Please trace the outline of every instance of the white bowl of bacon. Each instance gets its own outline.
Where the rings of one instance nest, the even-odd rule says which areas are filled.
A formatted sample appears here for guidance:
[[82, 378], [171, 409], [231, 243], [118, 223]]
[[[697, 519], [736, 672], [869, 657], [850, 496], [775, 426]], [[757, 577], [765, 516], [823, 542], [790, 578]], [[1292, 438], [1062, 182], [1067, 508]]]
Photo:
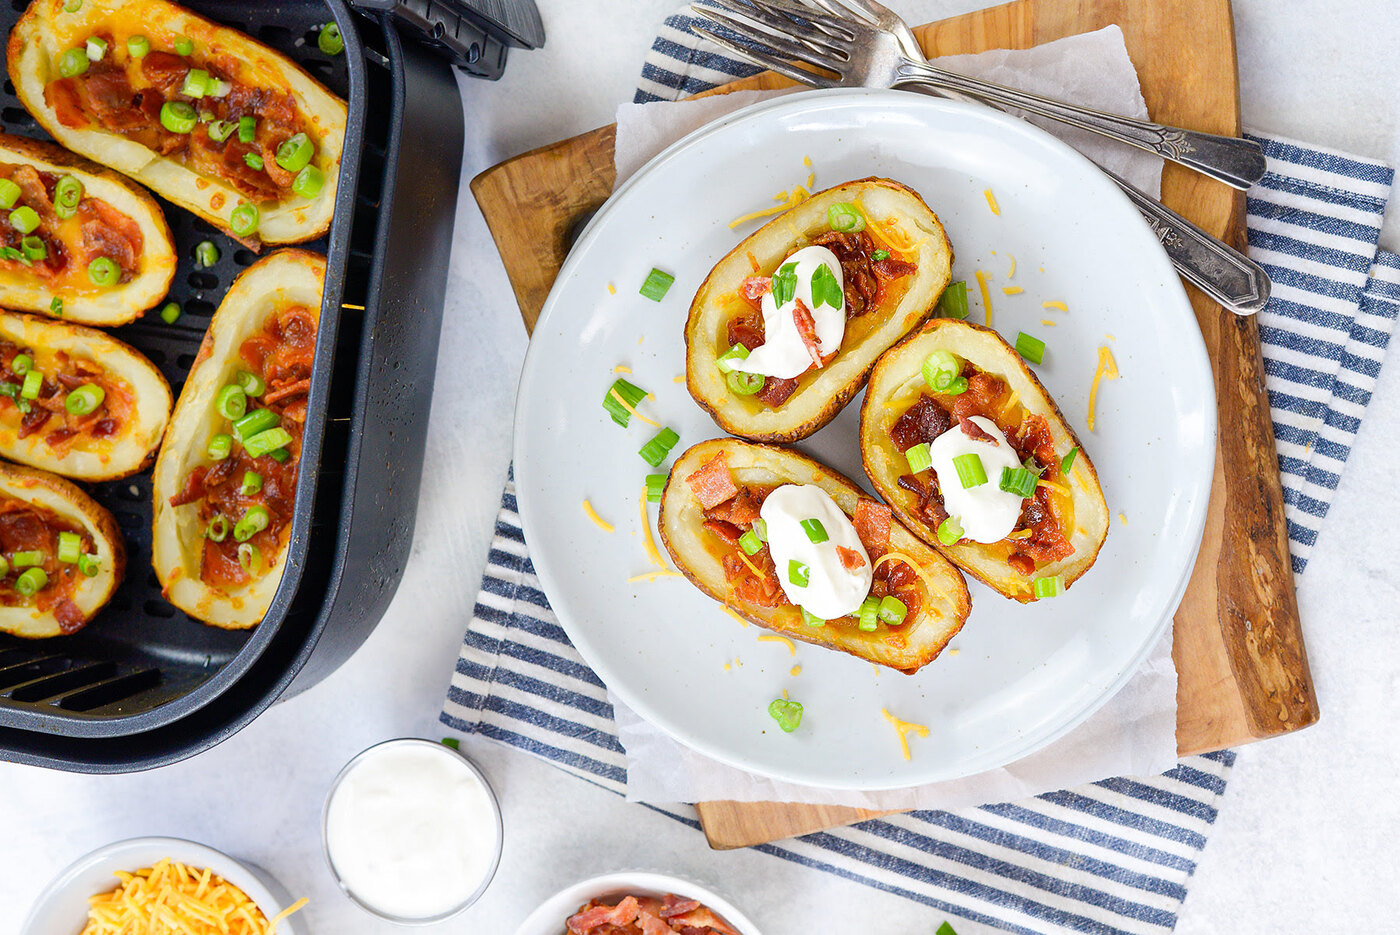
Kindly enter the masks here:
[[761, 935], [756, 926], [735, 907], [721, 896], [693, 882], [659, 873], [636, 871], [623, 871], [587, 879], [564, 889], [546, 901], [528, 917], [516, 931], [515, 935], [618, 935], [667, 935], [687, 930], [705, 935]]

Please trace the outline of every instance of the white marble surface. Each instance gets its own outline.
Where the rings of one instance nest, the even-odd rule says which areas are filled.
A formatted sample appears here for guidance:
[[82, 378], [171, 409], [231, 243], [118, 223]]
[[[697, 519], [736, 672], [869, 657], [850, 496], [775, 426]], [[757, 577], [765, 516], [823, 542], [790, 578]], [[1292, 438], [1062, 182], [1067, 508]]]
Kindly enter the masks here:
[[[346, 759], [374, 741], [397, 735], [439, 736], [437, 711], [473, 599], [509, 454], [511, 401], [525, 341], [503, 271], [475, 204], [466, 197], [459, 207], [456, 250], [439, 365], [440, 382], [457, 388], [435, 402], [414, 554], [395, 604], [374, 635], [345, 667], [313, 690], [277, 706], [236, 737], [196, 759], [145, 774], [99, 778], [0, 766], [0, 931], [16, 931], [33, 896], [64, 864], [103, 842], [140, 834], [184, 835], [254, 861], [312, 900], [307, 918], [316, 932], [388, 932], [337, 893], [320, 855], [319, 814], [325, 787]], [[1393, 792], [1400, 756], [1387, 719], [1396, 713], [1400, 632], [1393, 623], [1400, 585], [1385, 547], [1372, 547], [1397, 503], [1393, 468], [1400, 451], [1400, 366], [1388, 364], [1300, 592], [1312, 664], [1325, 716], [1309, 731], [1242, 750], [1220, 819], [1197, 873], [1179, 927], [1184, 933], [1382, 930], [1392, 924], [1400, 809]], [[619, 868], [647, 867], [692, 877], [730, 896], [769, 934], [855, 931], [932, 933], [941, 917], [907, 901], [749, 851], [712, 853], [697, 833], [513, 751], [473, 739], [464, 745], [491, 777], [503, 801], [508, 836], [498, 878], [482, 902], [436, 931], [506, 934], [545, 896], [583, 876]], [[1235, 0], [1246, 124], [1400, 163], [1400, 5], [1351, 0]], [[677, 0], [540, 0], [551, 41], [547, 51], [515, 55], [502, 82], [465, 84], [469, 131], [464, 180], [502, 158], [609, 121], [616, 103], [631, 98], [634, 80], [657, 25]], [[973, 10], [968, 0], [902, 0], [895, 5], [913, 20]], [[1393, 219], [1383, 241], [1400, 248]]]

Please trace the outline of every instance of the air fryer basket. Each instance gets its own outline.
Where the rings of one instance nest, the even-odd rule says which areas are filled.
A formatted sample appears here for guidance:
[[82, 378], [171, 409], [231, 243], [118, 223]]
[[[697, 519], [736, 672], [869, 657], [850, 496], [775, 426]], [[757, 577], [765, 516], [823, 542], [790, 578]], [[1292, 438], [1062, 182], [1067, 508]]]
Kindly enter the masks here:
[[[33, 643], [0, 636], [0, 758], [87, 771], [124, 771], [170, 762], [209, 747], [250, 721], [296, 679], [300, 690], [334, 669], [371, 631], [396, 588], [411, 538], [442, 304], [461, 147], [461, 113], [450, 69], [414, 46], [403, 47], [393, 26], [351, 15], [340, 0], [291, 0], [274, 5], [248, 0], [189, 0], [193, 10], [249, 33], [287, 54], [351, 104], [336, 209], [329, 238], [308, 246], [328, 253], [328, 270], [297, 500], [283, 581], [264, 622], [252, 630], [224, 631], [191, 619], [164, 600], [150, 565], [150, 473], [89, 488], [115, 515], [128, 543], [128, 574], [108, 608], [74, 636]], [[178, 391], [214, 309], [233, 278], [256, 257], [193, 216], [163, 202], [182, 260], [171, 295], [186, 311], [173, 327], [152, 314], [114, 333], [152, 358]], [[6, 86], [0, 118], [9, 132], [42, 137]], [[346, 53], [331, 59], [315, 47], [319, 26], [332, 18], [341, 26]], [[207, 238], [219, 245], [222, 257], [212, 270], [193, 267], [193, 245]], [[0, 22], [10, 28], [27, 3], [14, 0]], [[402, 160], [398, 145], [407, 124], [415, 144]]]

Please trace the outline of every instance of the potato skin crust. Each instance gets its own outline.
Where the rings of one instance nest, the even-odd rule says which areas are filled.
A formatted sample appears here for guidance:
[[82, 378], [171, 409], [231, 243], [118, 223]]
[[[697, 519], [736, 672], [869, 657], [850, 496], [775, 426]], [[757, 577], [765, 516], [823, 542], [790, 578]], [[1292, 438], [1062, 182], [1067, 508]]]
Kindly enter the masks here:
[[891, 549], [909, 554], [939, 586], [938, 594], [925, 593], [925, 603], [915, 621], [896, 628], [884, 627], [873, 633], [835, 626], [815, 627], [805, 625], [799, 609], [789, 604], [773, 608], [755, 606], [736, 598], [727, 599], [722, 565], [704, 548], [703, 511], [684, 478], [722, 451], [739, 484], [813, 483], [823, 488], [849, 517], [861, 498], [871, 499], [843, 475], [790, 449], [750, 443], [729, 437], [700, 442], [683, 453], [674, 463], [661, 501], [659, 525], [662, 541], [677, 568], [703, 592], [751, 622], [785, 636], [848, 654], [910, 674], [932, 661], [961, 628], [972, 609], [966, 585], [959, 571], [895, 520], [891, 524]]
[[970, 322], [941, 318], [931, 320], [883, 355], [872, 372], [861, 412], [859, 437], [864, 471], [875, 489], [911, 531], [967, 573], [1008, 597], [1024, 603], [1035, 600], [1030, 579], [1020, 575], [982, 543], [967, 542], [948, 547], [939, 542], [936, 529], [918, 518], [914, 494], [898, 486], [898, 477], [907, 471], [907, 463], [889, 437], [889, 428], [903, 412], [884, 404], [923, 387], [921, 364], [934, 350], [943, 349], [1004, 380], [1019, 395], [1019, 403], [1031, 413], [1045, 418], [1059, 453], [1067, 453], [1073, 446], [1080, 449], [1072, 468], [1071, 491], [1076, 529], [1068, 536], [1076, 551], [1071, 556], [1037, 569], [1036, 576], [1062, 575], [1067, 588], [1093, 565], [1108, 532], [1109, 512], [1092, 460], [1053, 399], [1017, 352], [995, 331]]
[[[862, 388], [878, 355], [931, 315], [951, 276], [952, 250], [941, 222], [916, 192], [897, 182], [873, 177], [848, 182], [817, 193], [748, 236], [719, 261], [696, 292], [685, 327], [687, 387], [693, 398], [726, 432], [755, 441], [787, 443], [806, 438], [831, 421]], [[777, 409], [750, 410], [750, 400], [732, 395], [714, 362], [728, 347], [723, 336], [735, 307], [733, 297], [743, 280], [754, 273], [748, 257], [752, 254], [762, 268], [771, 272], [783, 259], [812, 238], [830, 230], [826, 211], [831, 204], [858, 201], [882, 223], [891, 220], [908, 240], [917, 244], [912, 259], [919, 267], [898, 307], [867, 313], [882, 316], [883, 324], [853, 344], [844, 341], [835, 358]]]

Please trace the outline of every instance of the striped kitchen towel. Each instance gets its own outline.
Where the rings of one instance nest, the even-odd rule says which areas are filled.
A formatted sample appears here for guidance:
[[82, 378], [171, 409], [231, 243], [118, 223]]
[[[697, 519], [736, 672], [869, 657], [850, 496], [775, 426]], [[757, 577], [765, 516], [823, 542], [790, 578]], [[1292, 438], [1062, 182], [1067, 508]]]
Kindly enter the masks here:
[[[1172, 927], [1217, 810], [1235, 754], [1224, 752], [1189, 758], [1161, 777], [1111, 779], [1018, 802], [946, 811], [918, 811], [757, 847], [764, 853], [921, 902], [949, 915], [1013, 932], [1167, 933]], [[1285, 484], [1285, 504], [1295, 571], [1302, 572], [1376, 380], [1400, 304], [1400, 256], [1377, 251], [1377, 239], [1393, 173], [1384, 165], [1261, 135], [1269, 160], [1269, 176], [1248, 195], [1250, 248], [1275, 279], [1273, 298], [1261, 317], [1268, 384]], [[568, 771], [619, 793], [626, 788], [626, 762], [604, 686], [569, 643], [539, 585], [521, 529], [513, 482], [507, 482], [482, 586], [440, 717], [445, 724], [526, 750]], [[637, 100], [673, 99], [752, 72], [749, 66], [700, 50], [682, 15], [669, 18], [646, 63]], [[646, 806], [698, 828], [693, 811], [673, 806]]]

